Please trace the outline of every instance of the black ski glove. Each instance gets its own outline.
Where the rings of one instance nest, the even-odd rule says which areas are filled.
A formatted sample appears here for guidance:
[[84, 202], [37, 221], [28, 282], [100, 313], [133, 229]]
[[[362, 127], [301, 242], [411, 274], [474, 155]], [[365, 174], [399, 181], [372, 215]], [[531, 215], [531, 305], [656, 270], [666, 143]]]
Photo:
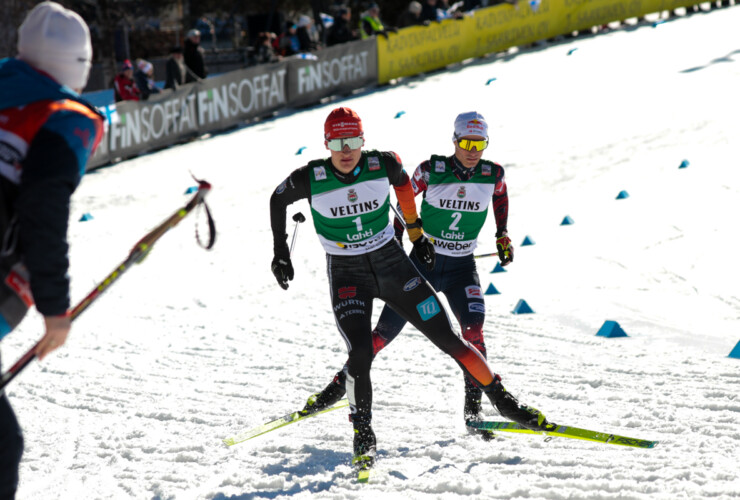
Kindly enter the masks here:
[[435, 252], [433, 243], [422, 233], [422, 236], [413, 242], [413, 251], [418, 261], [426, 266], [427, 270], [431, 271], [434, 267], [435, 263]]
[[274, 258], [272, 259], [271, 269], [278, 283], [284, 290], [288, 290], [288, 281], [291, 281], [294, 277], [294, 271], [290, 257], [290, 252], [286, 246], [284, 249], [276, 249]]
[[506, 231], [503, 231], [497, 235], [496, 245], [500, 261], [502, 266], [505, 266], [512, 262], [514, 257], [514, 248], [508, 235]]
[[272, 262], [271, 267], [273, 273], [279, 285], [285, 290], [287, 290], [289, 286], [287, 282], [292, 280], [294, 276], [294, 270], [290, 258], [286, 258], [275, 256]]

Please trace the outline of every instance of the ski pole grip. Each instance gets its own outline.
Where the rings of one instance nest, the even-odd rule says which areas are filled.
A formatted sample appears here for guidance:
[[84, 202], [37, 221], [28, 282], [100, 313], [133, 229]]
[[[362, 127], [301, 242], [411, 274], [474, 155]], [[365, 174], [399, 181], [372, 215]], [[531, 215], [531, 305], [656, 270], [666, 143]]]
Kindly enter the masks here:
[[300, 223], [305, 222], [305, 217], [300, 211], [293, 215], [293, 219], [296, 223], [291, 243], [290, 250], [290, 256], [292, 254], [297, 236], [298, 228]]

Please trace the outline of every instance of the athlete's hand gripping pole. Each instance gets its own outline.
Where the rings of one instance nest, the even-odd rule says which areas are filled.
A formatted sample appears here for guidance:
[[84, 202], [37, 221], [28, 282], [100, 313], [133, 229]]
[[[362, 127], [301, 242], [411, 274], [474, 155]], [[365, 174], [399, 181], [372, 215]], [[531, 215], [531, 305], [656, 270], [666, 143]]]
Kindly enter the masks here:
[[289, 249], [283, 245], [279, 248], [275, 250], [275, 255], [271, 264], [271, 269], [280, 287], [286, 290], [289, 288], [288, 282], [294, 278], [294, 270], [292, 265], [291, 256], [293, 251], [297, 236], [299, 225], [306, 220], [304, 216], [301, 212], [297, 212], [292, 218], [296, 223], [290, 247]]

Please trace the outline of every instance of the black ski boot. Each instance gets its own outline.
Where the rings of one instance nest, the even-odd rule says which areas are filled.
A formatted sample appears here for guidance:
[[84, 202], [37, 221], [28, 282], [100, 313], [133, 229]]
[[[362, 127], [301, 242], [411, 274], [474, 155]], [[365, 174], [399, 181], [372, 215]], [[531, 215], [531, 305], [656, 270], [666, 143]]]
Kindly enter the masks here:
[[345, 371], [341, 371], [337, 373], [332, 381], [323, 391], [314, 394], [309, 397], [306, 404], [301, 412], [304, 415], [309, 415], [325, 409], [333, 405], [337, 402], [345, 395], [346, 391], [345, 385], [346, 379]]
[[[483, 420], [481, 413], [482, 409], [482, 390], [474, 386], [466, 377], [465, 382], [465, 391], [464, 416], [465, 422], [479, 422]], [[495, 439], [495, 435], [493, 431], [481, 429], [476, 429], [466, 425], [467, 432], [473, 435], [479, 436], [485, 441], [491, 441]]]
[[493, 383], [483, 389], [484, 391], [496, 409], [500, 412], [502, 416], [519, 424], [531, 430], [545, 430], [550, 426], [544, 414], [535, 408], [526, 405], [520, 404], [516, 398], [503, 387], [500, 376], [496, 375]]
[[375, 462], [376, 454], [376, 438], [368, 419], [361, 420], [357, 416], [353, 420], [354, 433], [352, 465], [358, 469], [368, 469], [372, 468]]

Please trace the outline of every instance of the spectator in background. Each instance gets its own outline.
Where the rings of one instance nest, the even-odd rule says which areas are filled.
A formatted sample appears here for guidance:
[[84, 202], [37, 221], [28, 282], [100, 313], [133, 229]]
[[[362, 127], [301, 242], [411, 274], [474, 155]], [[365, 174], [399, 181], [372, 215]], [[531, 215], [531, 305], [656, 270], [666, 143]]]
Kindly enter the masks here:
[[481, 0], [464, 0], [462, 8], [460, 10], [467, 12], [471, 11], [475, 9], [482, 8], [483, 4]]
[[200, 46], [201, 34], [199, 30], [195, 29], [191, 29], [187, 34], [184, 50], [184, 60], [187, 72], [186, 79], [186, 83], [194, 82], [206, 78], [207, 74], [205, 64], [204, 50]]
[[213, 22], [212, 22], [205, 16], [201, 16], [196, 22], [194, 27], [199, 33], [201, 37], [206, 36], [206, 42], [208, 42], [209, 38], [212, 43], [212, 48], [215, 48], [216, 33], [216, 29]]
[[170, 89], [175, 90], [184, 84], [186, 80], [186, 70], [184, 61], [182, 48], [178, 46], [173, 46], [170, 51], [170, 55], [166, 63], [166, 70], [165, 89]]
[[154, 78], [154, 69], [152, 63], [143, 59], [139, 59], [137, 62], [137, 68], [134, 74], [134, 79], [140, 92], [141, 100], [148, 100], [150, 95], [159, 93], [162, 91], [155, 85]]
[[[438, 0], [437, 5], [438, 9], [438, 13], [441, 17], [441, 19], [463, 19], [465, 10], [464, 6], [465, 2], [461, 0], [456, 2], [454, 2], [451, 6], [449, 0]], [[536, 0], [534, 1], [538, 2], [541, 0]], [[531, 8], [531, 2], [530, 5]]]
[[421, 19], [422, 6], [420, 2], [414, 0], [409, 3], [408, 9], [402, 12], [397, 21], [397, 27], [400, 28], [417, 25], [427, 25], [430, 23]]
[[300, 44], [297, 35], [297, 26], [290, 20], [286, 22], [286, 26], [284, 32], [278, 37], [278, 51], [281, 56], [288, 56], [296, 54], [300, 51]]
[[329, 28], [327, 36], [327, 45], [330, 46], [348, 42], [358, 38], [357, 32], [351, 28], [351, 10], [345, 6], [338, 9], [337, 14], [331, 27]]
[[277, 62], [281, 59], [280, 58], [275, 49], [273, 43], [277, 37], [275, 33], [267, 32], [260, 32], [255, 42], [255, 60], [256, 64], [261, 64]]
[[319, 47], [318, 38], [314, 29], [314, 21], [308, 15], [301, 15], [296, 25], [296, 36], [297, 36], [300, 48], [299, 52], [310, 52], [318, 49]]
[[387, 38], [387, 31], [397, 31], [395, 28], [390, 28], [386, 30], [380, 18], [380, 9], [377, 3], [371, 3], [366, 11], [361, 17], [359, 25], [361, 38], [364, 39], [369, 38], [375, 35], [381, 35]]
[[114, 79], [114, 97], [116, 102], [131, 100], [136, 101], [140, 100], [140, 92], [133, 78], [134, 76], [134, 70], [131, 61], [127, 59], [123, 63], [120, 71]]
[[441, 20], [438, 10], [437, 4], [437, 0], [425, 0], [422, 6], [422, 10], [420, 16], [422, 21], [432, 22], [436, 22]]

